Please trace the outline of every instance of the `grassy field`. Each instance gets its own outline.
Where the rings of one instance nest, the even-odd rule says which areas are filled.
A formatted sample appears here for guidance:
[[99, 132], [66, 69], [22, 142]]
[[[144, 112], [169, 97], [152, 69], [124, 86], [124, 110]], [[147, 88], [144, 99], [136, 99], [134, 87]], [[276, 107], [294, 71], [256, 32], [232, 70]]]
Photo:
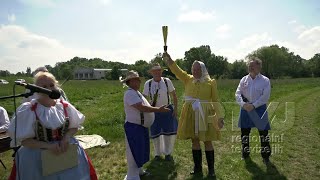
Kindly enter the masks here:
[[[222, 141], [214, 142], [216, 158], [215, 166], [217, 179], [320, 179], [320, 111], [319, 107], [320, 97], [320, 79], [285, 79], [283, 80], [272, 80], [272, 90], [270, 102], [269, 113], [272, 129], [270, 133], [273, 153], [271, 157], [271, 166], [265, 166], [257, 149], [260, 145], [257, 132], [254, 128], [251, 134], [251, 160], [247, 162], [241, 160], [240, 149], [241, 145], [239, 140], [240, 132], [237, 126], [239, 107], [234, 101], [234, 92], [240, 80], [218, 80], [219, 96], [225, 108], [225, 127], [222, 132]], [[124, 135], [123, 125], [124, 121], [123, 94], [126, 89], [116, 81], [96, 80], [98, 81], [70, 81], [62, 85], [69, 99], [80, 111], [86, 115], [85, 128], [78, 134], [99, 134], [112, 143], [104, 148], [93, 148], [87, 150], [97, 171], [99, 179], [119, 180], [124, 178], [126, 171], [126, 165]], [[152, 177], [142, 179], [162, 180], [171, 179], [203, 179], [190, 176], [189, 172], [192, 168], [193, 164], [191, 152], [191, 141], [176, 140], [174, 152], [174, 163], [163, 161], [153, 161], [153, 146], [151, 146], [151, 161], [144, 166], [152, 173]], [[9, 169], [5, 170], [0, 166], [0, 179], [6, 179], [9, 175], [12, 164], [11, 150], [0, 154], [0, 158]], [[180, 81], [173, 81], [179, 97], [179, 109], [180, 111], [183, 98], [183, 87]], [[12, 78], [9, 85], [0, 85], [0, 96], [12, 94]], [[11, 115], [14, 111], [13, 100], [1, 100], [0, 105], [6, 108]], [[205, 158], [203, 157], [204, 174], [208, 173]], [[23, 88], [17, 87], [17, 93], [24, 92]], [[22, 100], [18, 97], [17, 104]]]

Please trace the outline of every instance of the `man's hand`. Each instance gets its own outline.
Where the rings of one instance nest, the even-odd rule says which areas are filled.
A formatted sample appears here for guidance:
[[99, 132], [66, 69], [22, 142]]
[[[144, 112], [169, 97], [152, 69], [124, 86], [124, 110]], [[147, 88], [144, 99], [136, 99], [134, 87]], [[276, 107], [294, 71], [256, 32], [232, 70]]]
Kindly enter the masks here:
[[168, 107], [167, 109], [167, 105], [162, 105], [164, 106], [159, 107], [159, 111], [157, 112], [170, 112], [171, 111]]
[[256, 108], [251, 104], [247, 103], [243, 105], [243, 109], [244, 109], [248, 112], [252, 111], [252, 110]]

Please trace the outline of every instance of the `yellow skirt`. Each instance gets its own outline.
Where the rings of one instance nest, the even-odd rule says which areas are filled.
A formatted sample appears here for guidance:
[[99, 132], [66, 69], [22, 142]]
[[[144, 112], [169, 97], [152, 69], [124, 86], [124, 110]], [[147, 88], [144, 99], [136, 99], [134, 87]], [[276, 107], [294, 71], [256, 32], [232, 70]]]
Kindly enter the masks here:
[[197, 136], [195, 133], [195, 112], [192, 108], [192, 102], [188, 101], [183, 104], [182, 111], [180, 116], [179, 121], [177, 136], [178, 139], [192, 139], [197, 138], [201, 141], [212, 141], [219, 140], [221, 139], [221, 135], [220, 130], [218, 126], [218, 118], [215, 112], [213, 105], [209, 103], [201, 103], [205, 118], [204, 121], [206, 125], [207, 126], [205, 131], [199, 129], [198, 134]]

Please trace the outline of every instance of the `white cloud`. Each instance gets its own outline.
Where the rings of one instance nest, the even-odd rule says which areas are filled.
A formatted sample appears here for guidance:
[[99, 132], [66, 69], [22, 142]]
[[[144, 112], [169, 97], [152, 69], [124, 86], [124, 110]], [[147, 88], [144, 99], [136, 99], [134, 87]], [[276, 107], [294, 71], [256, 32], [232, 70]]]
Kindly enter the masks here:
[[9, 23], [14, 23], [16, 19], [15, 14], [8, 14], [8, 19]]
[[218, 53], [216, 54], [222, 55], [228, 57], [230, 63], [231, 62], [241, 59], [245, 58], [245, 56], [263, 46], [268, 46], [274, 44], [288, 48], [290, 52], [294, 52], [295, 54], [299, 55], [303, 58], [308, 59], [312, 58], [316, 53], [320, 53], [320, 25], [312, 28], [304, 30], [304, 31], [297, 35], [297, 37], [291, 41], [282, 41], [274, 40], [268, 33], [254, 34], [244, 38], [239, 41], [239, 44], [233, 47], [220, 49], [216, 49], [213, 51]]
[[295, 53], [296, 52], [303, 57], [308, 59], [312, 57], [313, 57], [314, 54], [319, 53], [320, 53], [320, 26], [316, 26], [309, 29], [307, 29], [300, 34], [297, 39], [298, 49], [295, 50]]
[[231, 62], [236, 61], [234, 60], [244, 59], [246, 55], [247, 55], [253, 51], [263, 46], [267, 46], [272, 44], [272, 38], [268, 33], [264, 32], [265, 33], [257, 34], [253, 34], [240, 40], [238, 44], [235, 47], [227, 48], [220, 49], [214, 50], [218, 53], [216, 54], [222, 55], [228, 57], [228, 61]]
[[265, 32], [261, 34], [254, 34], [245, 38], [244, 37], [241, 41], [240, 39], [239, 47], [243, 49], [247, 49], [256, 48], [260, 47], [262, 43], [265, 44], [270, 44], [272, 40], [271, 36], [267, 33]]
[[230, 32], [231, 28], [231, 26], [227, 24], [224, 24], [222, 25], [218, 27], [217, 27], [215, 31], [216, 31], [216, 36], [221, 39], [225, 39], [230, 37], [231, 36]]
[[4, 25], [0, 27], [0, 58], [1, 70], [8, 70], [13, 73], [21, 71], [26, 71], [27, 67], [31, 67], [32, 70], [39, 66], [48, 65], [54, 66], [58, 62], [66, 61], [76, 56], [88, 58], [95, 58], [95, 57], [110, 61], [116, 61], [131, 64], [138, 60], [142, 59], [148, 61], [157, 53], [162, 51], [162, 40], [162, 36], [158, 35], [149, 35], [145, 37], [146, 34], [140, 35], [133, 34], [132, 32], [119, 32], [121, 39], [117, 39], [122, 42], [121, 47], [117, 49], [107, 48], [108, 50], [103, 49], [81, 48], [76, 48], [65, 46], [63, 43], [56, 39], [43, 36], [30, 32], [23, 27], [15, 25]]
[[224, 24], [216, 28], [216, 32], [221, 33], [225, 33], [229, 31], [230, 31], [231, 28], [230, 25], [226, 24]]
[[111, 0], [98, 0], [101, 4], [105, 5], [109, 5], [111, 2]]
[[292, 20], [287, 23], [289, 24], [296, 24], [298, 22], [296, 20]]
[[298, 33], [300, 33], [306, 30], [308, 28], [304, 25], [299, 23], [295, 20], [291, 20], [293, 21], [289, 21], [288, 24], [293, 28], [293, 32]]
[[320, 39], [320, 26], [315, 26], [317, 27], [314, 27], [310, 29], [308, 29], [302, 32], [298, 37], [299, 40], [310, 41], [319, 41]]
[[201, 22], [214, 20], [216, 17], [214, 12], [202, 12], [198, 10], [194, 10], [187, 12], [183, 12], [179, 15], [178, 20], [180, 22]]
[[27, 5], [33, 6], [35, 7], [50, 8], [56, 7], [56, 4], [54, 0], [19, 0], [23, 3]]
[[185, 11], [189, 9], [189, 6], [186, 4], [182, 4], [180, 8], [181, 11]]

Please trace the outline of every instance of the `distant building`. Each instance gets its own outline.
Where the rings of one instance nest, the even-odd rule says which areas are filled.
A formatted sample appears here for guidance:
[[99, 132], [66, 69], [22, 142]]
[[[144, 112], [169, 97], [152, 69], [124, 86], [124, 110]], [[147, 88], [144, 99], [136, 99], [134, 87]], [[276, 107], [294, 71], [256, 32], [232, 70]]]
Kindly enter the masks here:
[[[112, 71], [112, 69], [105, 69], [87, 68], [79, 68], [74, 71], [74, 79], [79, 80], [88, 80], [103, 79], [107, 76], [106, 75]], [[119, 69], [121, 72], [121, 74], [125, 74], [128, 70], [129, 69]]]

